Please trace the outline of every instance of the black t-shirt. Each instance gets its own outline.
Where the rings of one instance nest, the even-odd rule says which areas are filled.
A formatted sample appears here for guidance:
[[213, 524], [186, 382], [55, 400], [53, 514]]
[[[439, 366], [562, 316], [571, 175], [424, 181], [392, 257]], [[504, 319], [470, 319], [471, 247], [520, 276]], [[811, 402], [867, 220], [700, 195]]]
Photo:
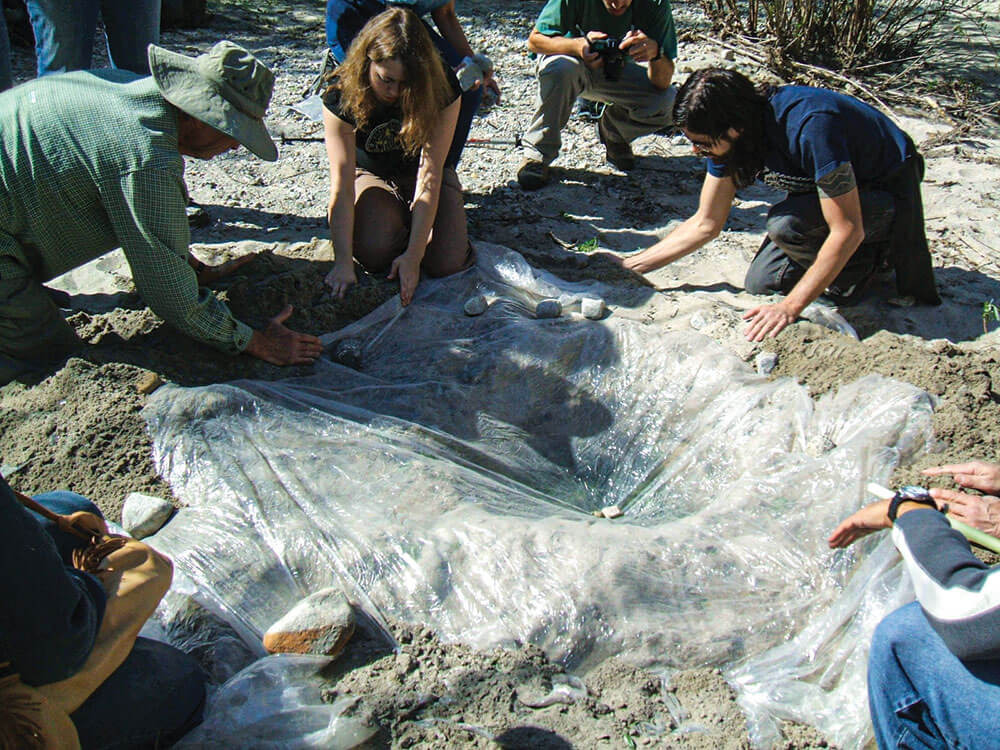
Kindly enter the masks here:
[[[357, 166], [367, 170], [381, 177], [388, 177], [415, 172], [419, 163], [419, 154], [407, 158], [398, 135], [402, 125], [402, 113], [399, 105], [386, 105], [379, 103], [364, 129], [358, 129], [353, 118], [340, 108], [340, 90], [332, 87], [324, 96], [324, 106], [333, 114], [345, 122], [355, 127]], [[462, 92], [457, 78], [449, 66], [443, 65], [452, 94], [446, 106], [452, 103], [461, 96]]]

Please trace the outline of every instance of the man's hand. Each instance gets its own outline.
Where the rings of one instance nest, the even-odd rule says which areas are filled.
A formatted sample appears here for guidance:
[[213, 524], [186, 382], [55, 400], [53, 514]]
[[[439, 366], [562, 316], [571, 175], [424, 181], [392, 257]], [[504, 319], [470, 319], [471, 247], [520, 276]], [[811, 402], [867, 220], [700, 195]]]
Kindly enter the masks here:
[[952, 475], [955, 482], [961, 486], [978, 490], [989, 494], [1000, 495], [1000, 466], [979, 460], [970, 462], [931, 467], [926, 469], [921, 473], [929, 476]]
[[889, 528], [891, 524], [888, 517], [888, 511], [890, 500], [880, 500], [866, 506], [857, 511], [842, 521], [831, 534], [828, 539], [828, 545], [832, 548], [845, 548], [855, 541], [876, 531]]
[[775, 337], [778, 333], [797, 319], [797, 314], [793, 314], [786, 309], [785, 302], [781, 303], [759, 306], [750, 310], [744, 314], [743, 319], [750, 321], [745, 333], [746, 338], [751, 341], [758, 342], [762, 341], [768, 336]]
[[597, 68], [603, 65], [603, 60], [600, 55], [591, 48], [590, 41], [594, 39], [600, 39], [607, 38], [607, 34], [600, 31], [590, 31], [585, 36], [578, 39], [579, 45], [577, 55], [589, 68]]
[[331, 293], [339, 299], [343, 299], [347, 290], [353, 285], [357, 283], [353, 260], [343, 263], [335, 262], [333, 269], [327, 274], [324, 280], [327, 285], [331, 288]]
[[974, 528], [978, 529], [1000, 539], [1000, 498], [989, 495], [974, 495], [946, 489], [935, 488], [930, 490], [931, 496], [938, 502], [939, 506], [948, 503], [948, 514]]
[[321, 355], [323, 347], [319, 339], [311, 335], [299, 333], [286, 328], [283, 324], [292, 314], [294, 308], [289, 304], [278, 315], [271, 319], [264, 329], [255, 330], [245, 353], [279, 366], [311, 364]]
[[199, 286], [206, 286], [220, 279], [230, 275], [243, 266], [250, 262], [256, 257], [255, 253], [233, 259], [216, 266], [203, 265], [200, 271], [197, 272], [197, 278]]
[[391, 280], [398, 278], [400, 285], [400, 298], [403, 305], [407, 305], [411, 302], [419, 281], [420, 273], [420, 260], [407, 251], [395, 258], [387, 278]]
[[630, 55], [634, 61], [638, 63], [649, 62], [656, 58], [659, 53], [659, 43], [650, 38], [642, 31], [633, 29], [626, 33], [620, 43], [620, 49]]

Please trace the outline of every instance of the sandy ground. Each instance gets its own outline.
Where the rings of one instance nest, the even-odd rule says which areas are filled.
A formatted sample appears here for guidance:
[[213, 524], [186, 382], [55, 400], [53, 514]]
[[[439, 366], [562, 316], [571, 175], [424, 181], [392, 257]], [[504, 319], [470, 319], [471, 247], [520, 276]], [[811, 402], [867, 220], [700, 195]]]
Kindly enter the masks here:
[[[759, 185], [740, 192], [725, 234], [703, 250], [642, 280], [576, 250], [594, 238], [601, 248], [625, 253], [649, 245], [694, 210], [703, 165], [678, 138], [651, 136], [638, 141], [639, 167], [627, 175], [607, 167], [591, 124], [574, 120], [566, 131], [557, 184], [535, 194], [522, 193], [512, 179], [521, 154], [508, 142], [525, 127], [534, 94], [533, 72], [522, 41], [542, 4], [537, 0], [470, 0], [459, 7], [474, 48], [485, 48], [497, 63], [504, 101], [477, 120], [461, 166], [471, 235], [518, 249], [532, 262], [568, 279], [599, 277], [615, 286], [609, 301], [614, 315], [702, 331], [750, 362], [763, 350], [778, 353], [774, 376], [790, 375], [806, 383], [816, 395], [873, 372], [908, 381], [934, 394], [938, 450], [897, 472], [897, 483], [917, 482], [922, 466], [972, 457], [997, 460], [1000, 408], [997, 322], [982, 320], [983, 302], [1000, 299], [1000, 228], [995, 221], [1000, 201], [1000, 146], [995, 133], [967, 134], [926, 150], [928, 171], [924, 191], [928, 229], [944, 303], [939, 309], [892, 305], [889, 282], [856, 307], [840, 311], [861, 340], [803, 321], [759, 346], [743, 339], [740, 314], [761, 301], [741, 291], [745, 266], [759, 243], [768, 205], [777, 195]], [[364, 704], [383, 729], [378, 741], [387, 746], [624, 747], [632, 744], [679, 747], [748, 747], [743, 720], [727, 685], [712, 668], [679, 673], [665, 694], [654, 677], [613, 661], [586, 675], [590, 696], [572, 705], [531, 708], [514, 688], [532, 683], [544, 695], [562, 670], [533, 647], [487, 654], [441, 643], [427, 630], [398, 624], [402, 655], [385, 655], [362, 639], [349, 650], [330, 689], [363, 696]], [[259, 255], [234, 278], [216, 288], [239, 317], [257, 327], [289, 302], [297, 308], [288, 326], [319, 335], [339, 328], [390, 298], [396, 289], [383, 279], [365, 277], [343, 302], [330, 300], [321, 281], [328, 268], [326, 165], [317, 125], [287, 109], [299, 101], [318, 70], [324, 42], [320, 2], [271, 2], [257, 15], [231, 6], [205, 29], [164, 33], [164, 45], [188, 53], [203, 51], [220, 38], [232, 38], [257, 52], [276, 71], [278, 82], [269, 123], [283, 155], [275, 165], [259, 162], [243, 151], [207, 162], [189, 162], [187, 177], [192, 196], [211, 213], [211, 224], [193, 232], [193, 252], [212, 263], [251, 252]], [[0, 459], [16, 488], [29, 493], [65, 487], [91, 496], [115, 519], [126, 494], [137, 491], [172, 497], [151, 461], [139, 384], [153, 373], [164, 380], [191, 386], [242, 377], [273, 379], [304, 373], [304, 369], [280, 369], [246, 357], [229, 358], [180, 336], [149, 313], [135, 293], [120, 253], [100, 260], [100, 273], [79, 274], [61, 284], [75, 295], [71, 321], [88, 346], [56, 372], [0, 389]], [[703, 43], [682, 42], [677, 76], [711, 62], [740, 65], [739, 56]], [[439, 684], [465, 684], [465, 700], [436, 709], [434, 723], [419, 721]], [[950, 130], [952, 125], [901, 111], [901, 121], [918, 143]], [[808, 727], [789, 727], [786, 748], [826, 747], [825, 741]], [[681, 3], [675, 9], [679, 28], [705, 28], [696, 6]], [[15, 71], [27, 76], [31, 65], [25, 50], [15, 50]], [[490, 726], [494, 740], [469, 731], [468, 726]], [[671, 726], [693, 724], [699, 731], [666, 733]], [[962, 57], [963, 76], [983, 73]]]

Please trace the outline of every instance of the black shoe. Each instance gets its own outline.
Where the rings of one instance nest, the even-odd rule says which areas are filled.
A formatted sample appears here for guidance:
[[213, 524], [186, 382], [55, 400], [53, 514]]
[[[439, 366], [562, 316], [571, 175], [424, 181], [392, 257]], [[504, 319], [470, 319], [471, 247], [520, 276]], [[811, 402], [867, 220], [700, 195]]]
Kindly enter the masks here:
[[539, 160], [531, 159], [525, 159], [517, 170], [517, 180], [522, 189], [530, 191], [539, 189], [547, 185], [550, 179], [549, 171], [549, 167]]
[[612, 140], [604, 127], [604, 119], [597, 122], [598, 136], [601, 142], [605, 145], [607, 162], [619, 170], [626, 172], [632, 170], [635, 166], [635, 157], [630, 144], [631, 143]]

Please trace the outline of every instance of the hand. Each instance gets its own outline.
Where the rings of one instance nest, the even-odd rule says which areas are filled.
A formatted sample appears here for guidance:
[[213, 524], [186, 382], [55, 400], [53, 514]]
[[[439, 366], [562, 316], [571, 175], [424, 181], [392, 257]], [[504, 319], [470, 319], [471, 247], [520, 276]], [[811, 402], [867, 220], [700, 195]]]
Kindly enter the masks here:
[[1000, 539], [1000, 498], [989, 495], [974, 495], [946, 489], [935, 488], [930, 490], [931, 496], [941, 505], [948, 504], [948, 514], [974, 528], [978, 529]]
[[607, 38], [607, 34], [599, 31], [591, 31], [583, 37], [579, 38], [579, 45], [578, 57], [591, 68], [599, 67], [603, 62], [598, 52], [593, 51], [590, 45], [590, 40], [595, 39]]
[[339, 299], [343, 299], [347, 290], [353, 285], [357, 283], [357, 279], [353, 261], [341, 263], [336, 262], [333, 268], [326, 276], [324, 280], [327, 285], [331, 288], [331, 293]]
[[659, 53], [659, 43], [650, 38], [643, 32], [639, 30], [630, 30], [622, 39], [620, 45], [620, 49], [630, 55], [635, 62], [639, 63], [652, 61]]
[[746, 338], [751, 341], [758, 342], [762, 341], [768, 336], [775, 337], [778, 333], [797, 319], [797, 315], [793, 315], [784, 308], [782, 303], [759, 306], [750, 310], [743, 315], [743, 319], [750, 321], [745, 333]]
[[866, 506], [857, 511], [845, 519], [836, 527], [827, 540], [830, 548], [845, 548], [855, 541], [876, 531], [889, 528], [891, 524], [887, 516], [890, 500], [880, 500]]
[[405, 252], [394, 259], [387, 279], [399, 279], [400, 285], [400, 298], [403, 305], [407, 305], [411, 302], [419, 281], [420, 273], [420, 259], [416, 259], [410, 252]]
[[101, 536], [109, 533], [105, 520], [98, 516], [89, 512], [79, 511], [69, 515], [60, 515], [61, 521], [57, 524], [62, 528], [71, 527], [95, 536]]
[[279, 366], [311, 364], [322, 354], [322, 343], [314, 336], [293, 331], [283, 325], [293, 312], [293, 306], [287, 305], [278, 315], [271, 319], [265, 328], [255, 331], [245, 352], [260, 359]]
[[492, 72], [486, 72], [484, 75], [484, 80], [482, 83], [488, 90], [492, 92], [494, 98], [497, 104], [501, 101], [501, 91], [499, 85]]
[[1000, 466], [977, 460], [971, 462], [931, 467], [926, 469], [922, 473], [929, 476], [952, 475], [955, 482], [961, 486], [978, 490], [986, 493], [1000, 495]]
[[240, 268], [251, 261], [256, 257], [256, 253], [252, 253], [228, 261], [216, 266], [205, 265], [197, 274], [198, 285], [206, 286], [220, 279], [230, 275]]

